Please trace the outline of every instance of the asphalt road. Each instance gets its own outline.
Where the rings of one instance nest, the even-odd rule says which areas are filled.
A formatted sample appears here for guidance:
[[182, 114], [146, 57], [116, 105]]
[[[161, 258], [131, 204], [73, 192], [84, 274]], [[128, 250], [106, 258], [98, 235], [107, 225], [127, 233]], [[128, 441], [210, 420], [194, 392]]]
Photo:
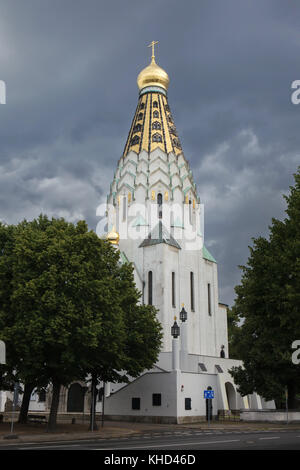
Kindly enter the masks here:
[[175, 432], [165, 433], [159, 436], [141, 435], [133, 437], [102, 440], [91, 439], [87, 440], [57, 441], [53, 442], [31, 443], [13, 443], [1, 444], [0, 450], [37, 450], [41, 451], [46, 450], [83, 450], [102, 451], [102, 456], [111, 456], [113, 452], [126, 451], [126, 455], [134, 455], [142, 450], [152, 455], [161, 451], [168, 451], [171, 453], [178, 450], [182, 451], [215, 450], [300, 450], [300, 430], [292, 431], [274, 431], [198, 431]]

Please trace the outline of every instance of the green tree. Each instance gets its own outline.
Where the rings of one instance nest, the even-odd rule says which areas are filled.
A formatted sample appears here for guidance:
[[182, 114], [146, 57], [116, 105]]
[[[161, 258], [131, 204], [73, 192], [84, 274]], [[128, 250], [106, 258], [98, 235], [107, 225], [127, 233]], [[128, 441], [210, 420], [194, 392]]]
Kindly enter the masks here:
[[75, 380], [85, 380], [90, 373], [93, 390], [98, 380], [111, 381], [127, 380], [127, 374], [135, 376], [155, 362], [160, 348], [161, 330], [153, 308], [138, 305], [139, 293], [135, 286], [131, 264], [121, 266], [118, 252], [109, 242], [99, 239], [95, 233], [88, 230], [85, 222], [79, 222], [76, 226], [61, 219], [49, 219], [43, 215], [30, 223], [25, 221], [14, 227], [0, 227], [0, 249], [0, 319], [1, 333], [7, 345], [7, 351], [10, 362], [10, 370], [14, 370], [14, 379], [25, 383], [21, 415], [26, 419], [30, 395], [33, 389], [45, 387], [48, 383], [52, 383], [52, 400], [49, 421], [49, 430], [55, 429], [61, 385], [67, 386]]
[[130, 377], [136, 377], [141, 374], [144, 370], [151, 368], [156, 361], [161, 347], [162, 333], [162, 329], [157, 317], [157, 311], [153, 306], [143, 305], [139, 304], [141, 294], [136, 287], [134, 280], [133, 267], [131, 263], [119, 264], [119, 270], [116, 270], [116, 276], [113, 282], [111, 281], [112, 286], [116, 291], [114, 294], [115, 301], [119, 303], [120, 312], [124, 328], [123, 335], [119, 337], [115, 349], [112, 348], [110, 334], [114, 334], [114, 324], [110, 316], [110, 312], [107, 312], [107, 317], [104, 322], [106, 326], [105, 331], [109, 333], [100, 338], [98, 343], [95, 348], [91, 348], [89, 353], [90, 361], [89, 372], [91, 379], [92, 397], [94, 397], [91, 407], [90, 424], [90, 428], [96, 429], [96, 424], [94, 418], [95, 414], [96, 394], [96, 389], [98, 382], [128, 382]]
[[240, 331], [239, 322], [239, 315], [237, 311], [236, 306], [231, 307], [233, 308], [228, 308], [227, 311], [227, 316], [228, 334], [229, 356], [230, 358], [235, 359], [239, 359], [239, 353], [236, 346], [237, 341], [237, 337]]
[[[114, 270], [118, 268], [118, 255], [108, 242], [99, 239], [95, 233], [88, 230], [85, 222], [79, 222], [76, 226], [61, 219], [57, 220], [41, 216], [36, 220], [29, 222], [24, 221], [15, 228], [11, 250], [6, 249], [6, 256], [0, 257], [0, 277], [4, 280], [7, 275], [7, 293], [2, 292], [5, 301], [0, 310], [0, 322], [3, 326], [2, 334], [7, 346], [7, 353], [14, 357], [14, 365], [19, 379], [26, 383], [42, 386], [51, 381], [53, 389], [49, 425], [50, 430], [55, 428], [61, 386], [85, 377], [83, 372], [87, 366], [86, 349], [97, 344], [99, 338], [109, 332], [104, 331], [103, 312], [109, 312], [115, 335], [111, 339], [110, 348], [117, 347], [118, 338], [122, 336], [123, 325], [116, 294], [109, 280]], [[4, 266], [9, 261], [11, 270]]]
[[284, 196], [287, 202], [286, 218], [282, 221], [273, 218], [270, 230], [269, 240], [262, 237], [254, 239], [247, 265], [241, 267], [243, 271], [241, 284], [235, 288], [237, 296], [234, 308], [235, 312], [243, 323], [236, 333], [232, 341], [239, 358], [243, 360], [244, 367], [233, 368], [231, 373], [243, 396], [255, 391], [268, 400], [273, 399], [280, 401], [287, 386], [290, 409], [296, 406], [295, 398], [300, 389], [300, 366], [292, 363], [292, 342], [300, 337], [300, 169], [295, 176], [295, 186], [291, 187], [289, 196]]

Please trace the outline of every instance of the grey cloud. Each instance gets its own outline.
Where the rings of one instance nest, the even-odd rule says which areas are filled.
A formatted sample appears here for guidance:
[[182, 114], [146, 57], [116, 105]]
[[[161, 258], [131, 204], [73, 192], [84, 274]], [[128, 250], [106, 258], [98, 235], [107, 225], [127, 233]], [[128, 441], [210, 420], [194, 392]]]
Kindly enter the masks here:
[[166, 1], [110, 0], [2, 0], [0, 14], [0, 76], [7, 84], [7, 105], [0, 105], [0, 218], [15, 224], [24, 217], [35, 218], [42, 211], [50, 215], [62, 215], [73, 221], [84, 216], [93, 230], [97, 226], [96, 208], [105, 198], [118, 160], [122, 152], [137, 101], [136, 76], [149, 61], [151, 51], [145, 46], [153, 39], [160, 41], [157, 50], [158, 62], [170, 75], [169, 101], [186, 157], [190, 162], [201, 199], [205, 206], [206, 243], [219, 263], [220, 298], [230, 304], [234, 296], [233, 288], [240, 276], [237, 265], [246, 262], [251, 236], [266, 235], [272, 217], [282, 217], [284, 213], [283, 193], [287, 193], [300, 159], [299, 107], [292, 105], [290, 99], [292, 80], [300, 79], [299, 54], [299, 4], [280, 0], [267, 1], [213, 0]]

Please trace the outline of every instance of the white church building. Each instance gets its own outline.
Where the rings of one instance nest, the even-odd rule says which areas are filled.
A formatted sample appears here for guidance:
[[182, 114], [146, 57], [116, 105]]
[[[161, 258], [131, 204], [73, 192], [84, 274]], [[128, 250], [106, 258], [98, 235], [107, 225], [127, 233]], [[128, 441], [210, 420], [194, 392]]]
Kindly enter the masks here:
[[[118, 163], [107, 200], [107, 211], [109, 231], [107, 237], [120, 251], [122, 262], [133, 262], [136, 285], [142, 293], [142, 302], [156, 306], [163, 329], [163, 344], [158, 362], [153, 369], [127, 385], [111, 384], [105, 404], [106, 413], [113, 419], [127, 419], [154, 420], [158, 422], [186, 422], [205, 418], [207, 402], [204, 398], [204, 391], [211, 388], [214, 392], [212, 403], [214, 416], [220, 411], [273, 408], [275, 403], [266, 403], [256, 394], [241, 398], [228, 370], [234, 366], [241, 365], [241, 361], [229, 359], [227, 325], [227, 306], [219, 302], [217, 262], [204, 245], [204, 209], [194, 182], [191, 168], [183, 152], [168, 102], [167, 92], [169, 81], [167, 73], [155, 63], [154, 46], [152, 42], [152, 61], [138, 76], [139, 99], [123, 154]], [[175, 320], [180, 330], [179, 336], [172, 337], [171, 330]]]
[[[168, 101], [167, 91], [169, 84], [168, 74], [155, 63], [153, 42], [151, 63], [141, 71], [137, 79], [139, 94], [137, 106], [123, 153], [117, 165], [107, 200], [108, 238], [120, 252], [121, 261], [133, 263], [136, 286], [142, 293], [142, 302], [156, 306], [163, 331], [163, 342], [158, 362], [153, 368], [127, 384], [105, 384], [105, 414], [107, 418], [173, 423], [179, 423], [206, 419], [208, 403], [204, 397], [204, 390], [213, 390], [212, 409], [214, 417], [220, 412], [229, 413], [233, 410], [275, 408], [274, 402], [266, 402], [255, 393], [250, 396], [241, 397], [228, 370], [235, 366], [241, 365], [241, 361], [230, 359], [227, 328], [227, 306], [219, 302], [217, 262], [204, 245], [204, 209], [194, 181], [192, 171], [182, 149]], [[80, 392], [79, 387], [86, 391], [83, 384], [74, 384], [62, 391], [59, 412], [80, 411], [77, 405], [72, 407], [72, 401], [68, 394], [74, 393], [81, 398], [81, 411], [89, 412], [90, 393]], [[48, 409], [49, 401], [39, 403], [37, 399], [30, 404], [30, 410]], [[175, 324], [181, 331], [171, 334], [171, 329]], [[101, 412], [102, 403], [98, 400], [97, 411]]]

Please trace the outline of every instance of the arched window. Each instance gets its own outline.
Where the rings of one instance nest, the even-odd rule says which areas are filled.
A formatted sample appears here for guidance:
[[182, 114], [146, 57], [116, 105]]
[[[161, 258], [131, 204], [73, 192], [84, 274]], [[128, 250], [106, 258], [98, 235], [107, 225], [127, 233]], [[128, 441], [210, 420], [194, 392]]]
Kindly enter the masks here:
[[189, 223], [192, 224], [192, 202], [189, 198]]
[[159, 118], [159, 113], [156, 109], [153, 113], [153, 118]]
[[145, 103], [141, 103], [140, 105], [140, 109], [144, 109], [145, 105]]
[[181, 147], [179, 141], [179, 140], [174, 138], [173, 140], [173, 144], [175, 147], [180, 149]]
[[149, 271], [148, 274], [148, 303], [149, 305], [153, 305], [153, 278], [152, 271]]
[[161, 193], [158, 193], [157, 197], [158, 211], [158, 218], [161, 219], [162, 217], [162, 202], [163, 198]]
[[162, 137], [159, 133], [155, 133], [152, 138], [152, 141], [155, 142], [162, 142]]
[[155, 101], [153, 103], [153, 108], [158, 108], [158, 103], [159, 102]]
[[138, 119], [138, 121], [143, 119], [143, 114], [141, 111], [138, 115], [137, 121]]
[[139, 144], [140, 139], [139, 136], [136, 135], [135, 134], [131, 140], [131, 146], [138, 144]]
[[159, 129], [159, 130], [161, 129], [161, 125], [159, 121], [154, 121], [152, 124], [152, 129], [156, 130]]
[[133, 129], [133, 133], [138, 132], [140, 132], [142, 127], [141, 124], [139, 124], [139, 123], [135, 125]]

